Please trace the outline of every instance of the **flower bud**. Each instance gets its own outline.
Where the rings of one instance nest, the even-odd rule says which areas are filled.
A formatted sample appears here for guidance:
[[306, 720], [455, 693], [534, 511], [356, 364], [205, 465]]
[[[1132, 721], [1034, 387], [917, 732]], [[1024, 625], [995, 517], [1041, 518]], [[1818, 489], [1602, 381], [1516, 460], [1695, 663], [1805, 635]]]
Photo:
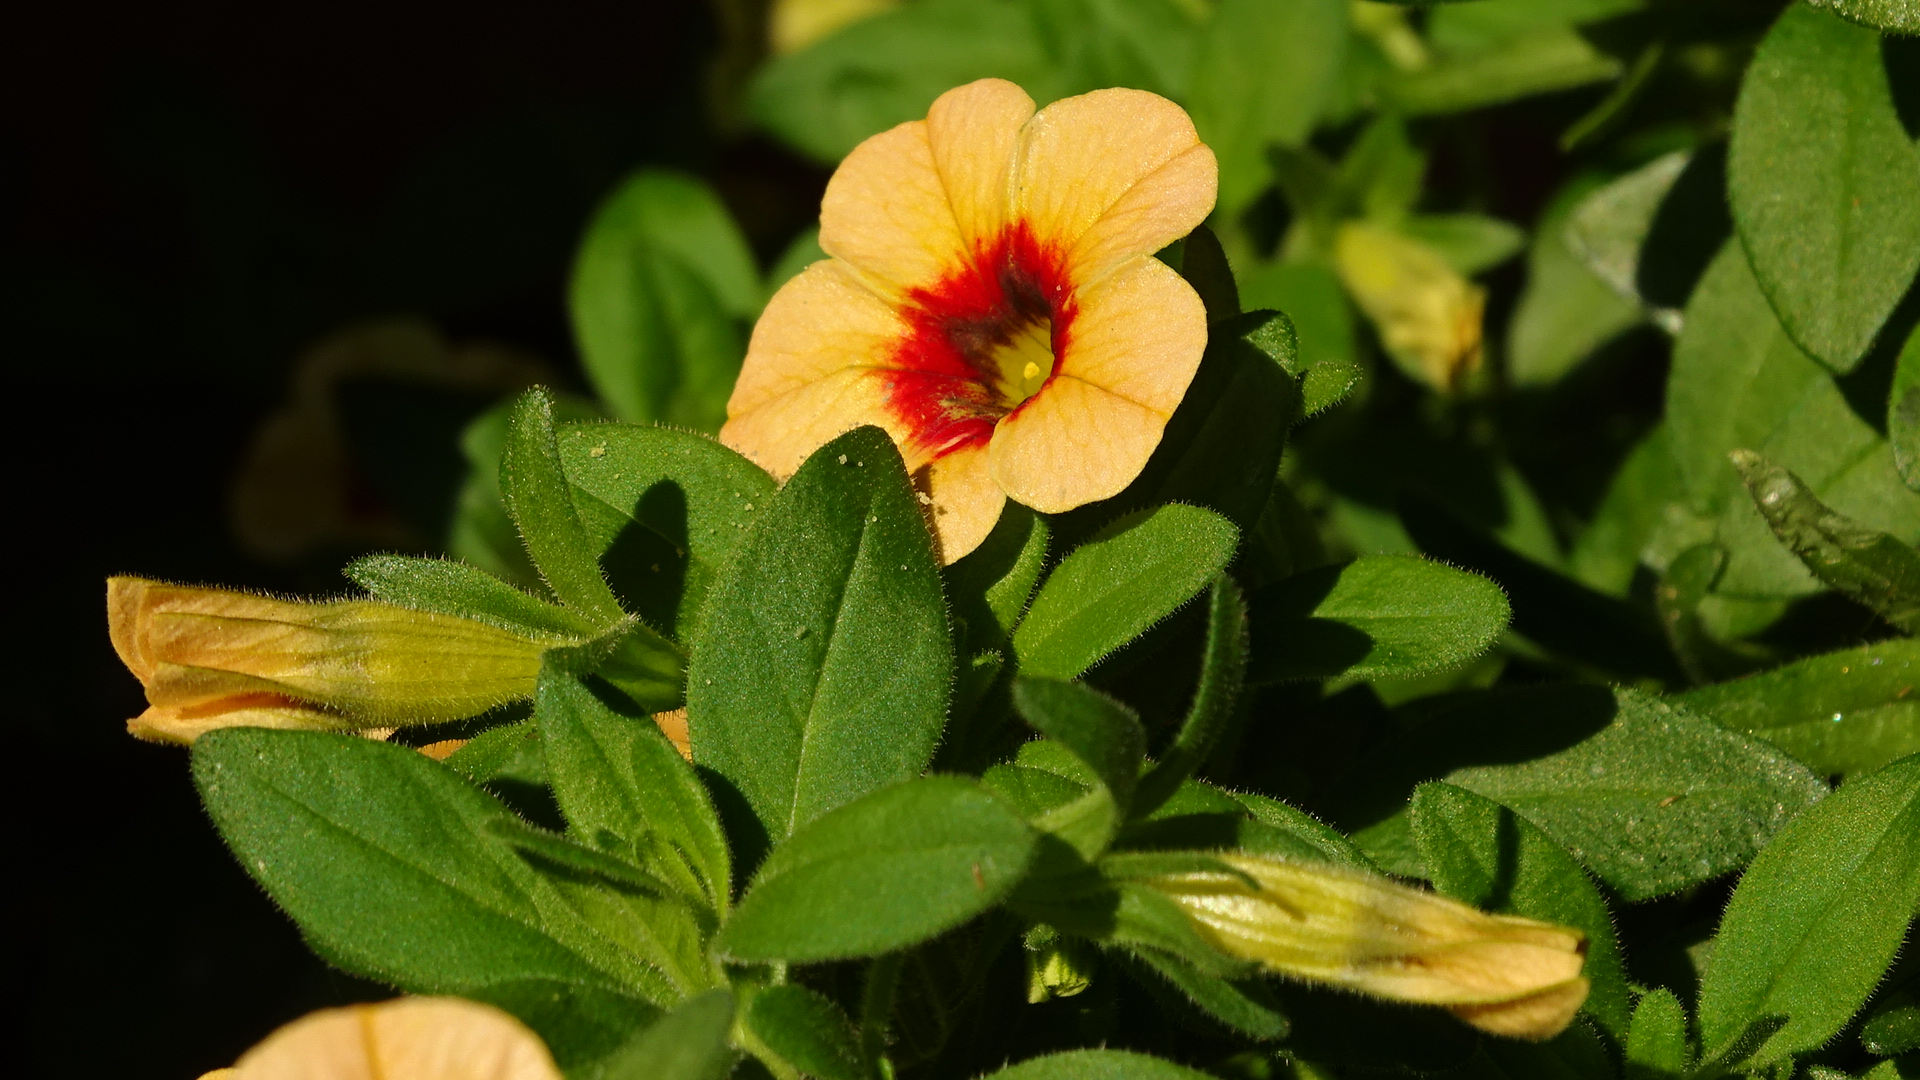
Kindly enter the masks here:
[[150, 708], [128, 723], [130, 733], [147, 740], [187, 744], [206, 731], [233, 725], [354, 730], [446, 721], [478, 715], [507, 702], [532, 696], [545, 649], [575, 642], [533, 638], [460, 617], [413, 610], [375, 601], [290, 602], [225, 590], [177, 586], [129, 577], [108, 579], [109, 630], [117, 654], [144, 686]]
[[1227, 855], [1219, 859], [1235, 872], [1191, 872], [1151, 878], [1147, 883], [1169, 897], [1187, 913], [1202, 936], [1224, 953], [1257, 962], [1272, 971], [1403, 1002], [1446, 1006], [1467, 1023], [1493, 1033], [1528, 1039], [1549, 1039], [1565, 1028], [1585, 999], [1589, 982], [1581, 976], [1586, 942], [1579, 931], [1519, 917], [1488, 914], [1452, 900], [1363, 873], [1271, 858]]
[[1385, 348], [1408, 374], [1441, 391], [1453, 391], [1481, 364], [1485, 290], [1462, 276], [1429, 245], [1381, 227], [1350, 221], [1338, 227], [1334, 244], [1334, 262], [1342, 282], [1376, 327]]

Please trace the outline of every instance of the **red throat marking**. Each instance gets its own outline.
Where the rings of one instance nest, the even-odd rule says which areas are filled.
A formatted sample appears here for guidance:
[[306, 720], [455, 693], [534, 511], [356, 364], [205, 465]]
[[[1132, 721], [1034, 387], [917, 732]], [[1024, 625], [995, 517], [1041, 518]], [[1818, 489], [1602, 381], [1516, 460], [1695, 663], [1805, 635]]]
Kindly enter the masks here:
[[910, 329], [893, 347], [886, 381], [888, 405], [909, 430], [913, 450], [931, 460], [988, 441], [998, 420], [1018, 407], [1001, 395], [994, 353], [1027, 325], [1050, 321], [1054, 372], [1069, 342], [1075, 306], [1062, 249], [1037, 241], [1026, 222], [1008, 226], [930, 288], [912, 289], [902, 314]]

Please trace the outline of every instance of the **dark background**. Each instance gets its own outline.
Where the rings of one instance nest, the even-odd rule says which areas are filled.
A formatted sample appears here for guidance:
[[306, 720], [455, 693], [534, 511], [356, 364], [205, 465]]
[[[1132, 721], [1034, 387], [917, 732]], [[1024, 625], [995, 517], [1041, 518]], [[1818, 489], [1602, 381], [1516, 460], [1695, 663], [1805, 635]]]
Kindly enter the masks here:
[[103, 577], [113, 573], [307, 593], [342, 590], [339, 551], [273, 564], [244, 555], [228, 528], [227, 487], [257, 425], [285, 397], [290, 366], [316, 339], [370, 317], [424, 314], [456, 340], [491, 339], [538, 352], [562, 385], [578, 384], [563, 306], [565, 272], [585, 216], [625, 171], [642, 162], [674, 164], [713, 179], [765, 259], [780, 249], [812, 214], [824, 176], [755, 140], [719, 134], [709, 72], [723, 33], [708, 5], [657, 2], [527, 4], [426, 2], [268, 5], [203, 0], [187, 5], [46, 5], [4, 35], [0, 323], [12, 376], [4, 426], [8, 522], [18, 538], [9, 597], [12, 755], [10, 982], [25, 988], [26, 1075], [188, 1078], [228, 1063], [275, 1026], [315, 1007], [390, 993], [326, 969], [228, 855], [197, 805], [183, 750], [130, 740], [123, 722], [143, 707], [139, 686], [114, 657], [104, 628]]

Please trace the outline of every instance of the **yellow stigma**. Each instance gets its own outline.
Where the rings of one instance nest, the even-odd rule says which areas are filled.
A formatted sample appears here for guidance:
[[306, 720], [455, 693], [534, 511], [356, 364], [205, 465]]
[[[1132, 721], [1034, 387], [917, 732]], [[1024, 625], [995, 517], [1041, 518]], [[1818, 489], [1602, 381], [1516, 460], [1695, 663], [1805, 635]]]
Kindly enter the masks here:
[[1043, 319], [1021, 325], [1009, 341], [995, 348], [991, 358], [998, 373], [1003, 404], [1010, 411], [1039, 391], [1053, 371], [1052, 332], [1050, 321]]

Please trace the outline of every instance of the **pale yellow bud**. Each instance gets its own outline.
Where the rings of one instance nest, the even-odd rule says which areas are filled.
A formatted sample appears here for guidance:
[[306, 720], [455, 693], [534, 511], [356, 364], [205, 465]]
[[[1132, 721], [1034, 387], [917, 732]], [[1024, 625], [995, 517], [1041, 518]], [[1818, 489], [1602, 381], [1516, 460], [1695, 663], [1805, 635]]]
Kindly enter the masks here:
[[1586, 998], [1585, 939], [1579, 931], [1519, 917], [1488, 914], [1452, 900], [1375, 876], [1324, 865], [1233, 855], [1219, 859], [1238, 873], [1198, 872], [1162, 876], [1147, 882], [1185, 909], [1204, 938], [1226, 954], [1257, 962], [1275, 972], [1403, 1002], [1446, 1006], [1467, 1023], [1498, 1034], [1531, 1039], [1548, 1039], [1565, 1028]]
[[206, 731], [232, 726], [361, 730], [465, 718], [533, 693], [544, 650], [576, 641], [528, 637], [460, 617], [411, 610], [375, 601], [290, 602], [225, 590], [176, 586], [127, 576], [108, 579], [109, 634], [120, 658], [143, 684], [150, 708], [129, 722], [130, 733], [148, 740], [188, 744]]
[[1346, 222], [1337, 229], [1334, 245], [1335, 268], [1350, 294], [1375, 325], [1385, 348], [1407, 373], [1442, 391], [1451, 391], [1480, 366], [1482, 355], [1482, 323], [1486, 290], [1463, 277], [1432, 247], [1391, 230], [1362, 222]]
[[560, 1080], [561, 1074], [541, 1040], [514, 1018], [496, 1008], [453, 998], [403, 998], [375, 1005], [361, 1005], [315, 1012], [280, 1028], [242, 1057], [235, 1067], [206, 1074], [201, 1080], [517, 1080]]
[[828, 36], [850, 24], [897, 7], [900, 0], [775, 0], [769, 15], [769, 44], [775, 55], [781, 55], [798, 51]]

